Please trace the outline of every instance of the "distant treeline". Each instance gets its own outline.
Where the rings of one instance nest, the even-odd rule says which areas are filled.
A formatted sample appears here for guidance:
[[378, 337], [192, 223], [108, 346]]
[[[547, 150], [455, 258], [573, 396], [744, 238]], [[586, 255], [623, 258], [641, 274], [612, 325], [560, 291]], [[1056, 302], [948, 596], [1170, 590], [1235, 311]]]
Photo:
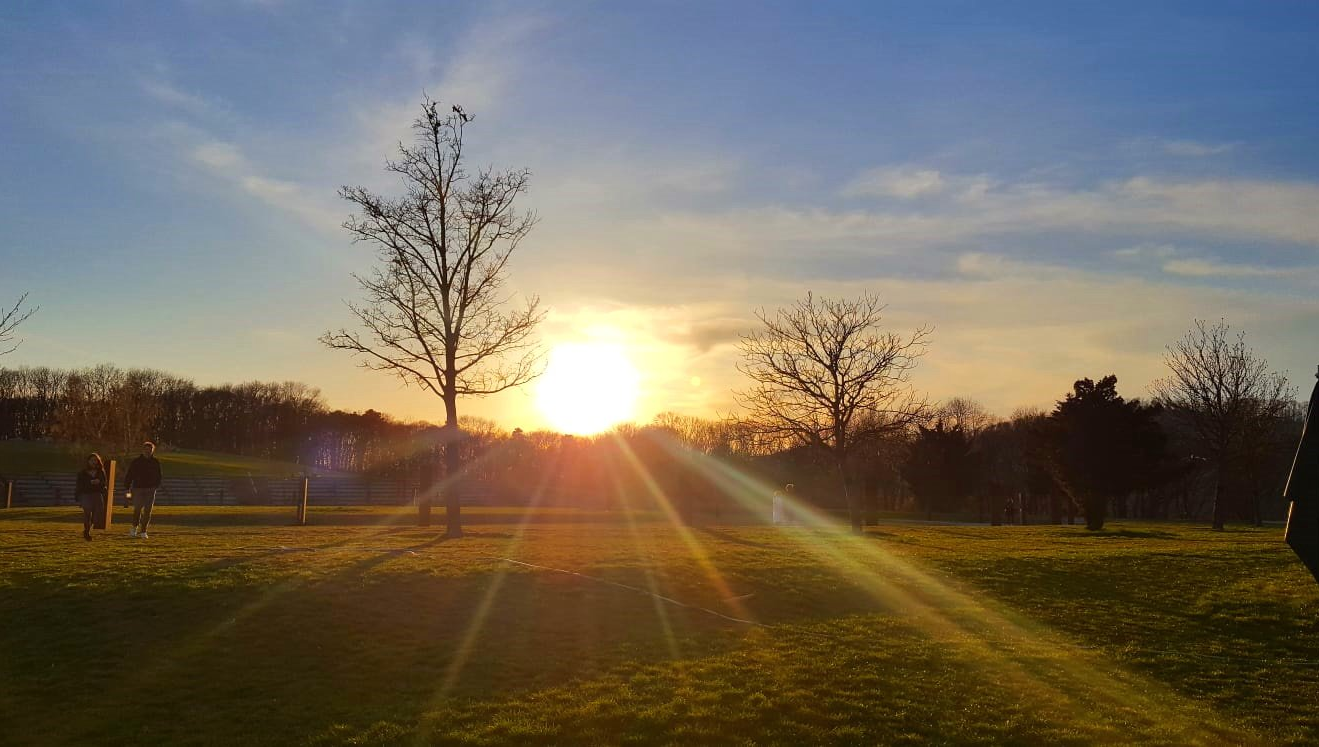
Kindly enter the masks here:
[[[504, 429], [479, 418], [463, 419], [464, 474], [447, 479], [439, 456], [444, 431], [433, 423], [397, 421], [373, 410], [357, 413], [328, 409], [317, 389], [295, 382], [204, 386], [160, 372], [102, 366], [86, 369], [0, 368], [0, 438], [49, 439], [130, 451], [145, 437], [169, 447], [218, 451], [293, 462], [308, 468], [416, 479], [424, 488], [464, 483], [498, 501], [603, 508], [645, 508], [706, 515], [763, 508], [767, 486], [794, 482], [799, 496], [828, 509], [845, 507], [843, 476], [816, 448], [764, 438], [749, 423], [665, 414], [645, 426], [626, 425], [594, 438]], [[1232, 519], [1257, 521], [1282, 517], [1281, 489], [1304, 416], [1299, 403], [1264, 423], [1236, 450], [1227, 470], [1214, 469], [1199, 453], [1184, 414], [1118, 397], [1115, 378], [1098, 381], [1080, 380], [1052, 412], [1023, 410], [1002, 421], [971, 400], [957, 397], [940, 405], [922, 422], [857, 445], [849, 462], [846, 487], [871, 511], [909, 511], [1011, 522], [1023, 515], [1048, 522], [1080, 517], [1205, 518], [1217, 492]]]
[[0, 438], [50, 439], [130, 451], [146, 437], [170, 447], [216, 451], [291, 462], [333, 470], [362, 471], [400, 459], [400, 440], [429, 426], [401, 423], [373, 411], [354, 413], [328, 409], [318, 389], [296, 382], [258, 382], [205, 386], [160, 371], [99, 366], [69, 371], [43, 367], [0, 368]]

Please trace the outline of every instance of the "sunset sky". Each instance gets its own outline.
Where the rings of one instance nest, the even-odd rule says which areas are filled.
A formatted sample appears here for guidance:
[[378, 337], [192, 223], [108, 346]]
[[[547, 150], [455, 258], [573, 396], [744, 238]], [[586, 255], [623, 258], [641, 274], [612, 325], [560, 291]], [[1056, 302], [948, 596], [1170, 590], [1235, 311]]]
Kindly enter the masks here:
[[[0, 24], [0, 304], [28, 291], [41, 310], [21, 330], [27, 342], [0, 364], [75, 367], [103, 362], [168, 370], [204, 382], [296, 379], [322, 388], [329, 405], [440, 421], [442, 404], [317, 343], [321, 332], [350, 322], [342, 300], [358, 297], [350, 272], [369, 269], [374, 255], [338, 227], [351, 211], [335, 194], [343, 183], [395, 189], [380, 167], [417, 113], [423, 91], [475, 114], [467, 149], [476, 164], [532, 169], [528, 206], [542, 219], [510, 267], [517, 292], [538, 294], [552, 312], [542, 331], [545, 344], [609, 342], [639, 369], [639, 421], [665, 410], [697, 415], [731, 412], [736, 340], [757, 307], [777, 307], [805, 294], [880, 294], [895, 329], [934, 325], [934, 341], [913, 382], [934, 397], [972, 396], [1003, 416], [1019, 405], [1049, 406], [1079, 377], [1117, 373], [1121, 392], [1139, 397], [1162, 371], [1161, 352], [1198, 318], [1225, 318], [1307, 393], [1319, 354], [1319, 3], [1070, 4], [1054, 3], [401, 3], [197, 0], [171, 4], [5, 3]], [[510, 427], [543, 427], [533, 388], [462, 406]]]

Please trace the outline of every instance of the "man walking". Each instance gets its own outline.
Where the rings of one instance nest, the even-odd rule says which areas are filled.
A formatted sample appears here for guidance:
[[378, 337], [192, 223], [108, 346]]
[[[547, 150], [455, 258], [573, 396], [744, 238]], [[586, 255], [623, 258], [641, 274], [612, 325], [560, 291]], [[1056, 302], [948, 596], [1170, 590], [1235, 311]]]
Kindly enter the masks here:
[[133, 517], [133, 526], [129, 533], [131, 537], [146, 539], [150, 537], [147, 532], [157, 491], [161, 483], [161, 469], [159, 461], [154, 457], [155, 444], [149, 441], [142, 443], [142, 453], [131, 464], [127, 472], [125, 480], [126, 491], [132, 497]]

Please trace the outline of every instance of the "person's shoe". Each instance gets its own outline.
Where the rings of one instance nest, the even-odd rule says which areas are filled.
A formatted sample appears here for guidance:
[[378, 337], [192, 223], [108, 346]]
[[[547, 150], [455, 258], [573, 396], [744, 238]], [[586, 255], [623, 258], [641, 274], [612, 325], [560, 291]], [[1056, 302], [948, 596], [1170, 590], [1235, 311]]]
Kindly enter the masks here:
[[149, 536], [145, 530], [142, 530], [137, 536], [138, 538], [143, 539], [149, 539]]
[[91, 541], [92, 537], [90, 531], [85, 531], [83, 535], [83, 536], [86, 541]]
[[135, 525], [130, 530], [129, 536], [132, 538], [137, 538], [139, 535], [138, 529]]

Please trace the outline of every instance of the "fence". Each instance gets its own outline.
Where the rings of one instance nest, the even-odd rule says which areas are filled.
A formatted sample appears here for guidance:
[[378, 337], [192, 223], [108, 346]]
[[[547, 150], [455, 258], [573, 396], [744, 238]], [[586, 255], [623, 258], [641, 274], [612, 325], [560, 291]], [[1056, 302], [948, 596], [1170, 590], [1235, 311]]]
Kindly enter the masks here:
[[[294, 506], [301, 499], [302, 478], [279, 478], [165, 477], [157, 494], [156, 505], [230, 506], [241, 505]], [[314, 477], [309, 480], [309, 503], [314, 506], [403, 506], [413, 502], [416, 485], [412, 481], [347, 477]], [[76, 478], [72, 473], [26, 475], [12, 477], [8, 494], [12, 507], [72, 505], [75, 501]], [[470, 505], [490, 504], [494, 494], [487, 485], [465, 484], [458, 488], [461, 502]], [[0, 481], [0, 507], [4, 506], [7, 485]], [[123, 489], [116, 487], [116, 500], [122, 500]]]

